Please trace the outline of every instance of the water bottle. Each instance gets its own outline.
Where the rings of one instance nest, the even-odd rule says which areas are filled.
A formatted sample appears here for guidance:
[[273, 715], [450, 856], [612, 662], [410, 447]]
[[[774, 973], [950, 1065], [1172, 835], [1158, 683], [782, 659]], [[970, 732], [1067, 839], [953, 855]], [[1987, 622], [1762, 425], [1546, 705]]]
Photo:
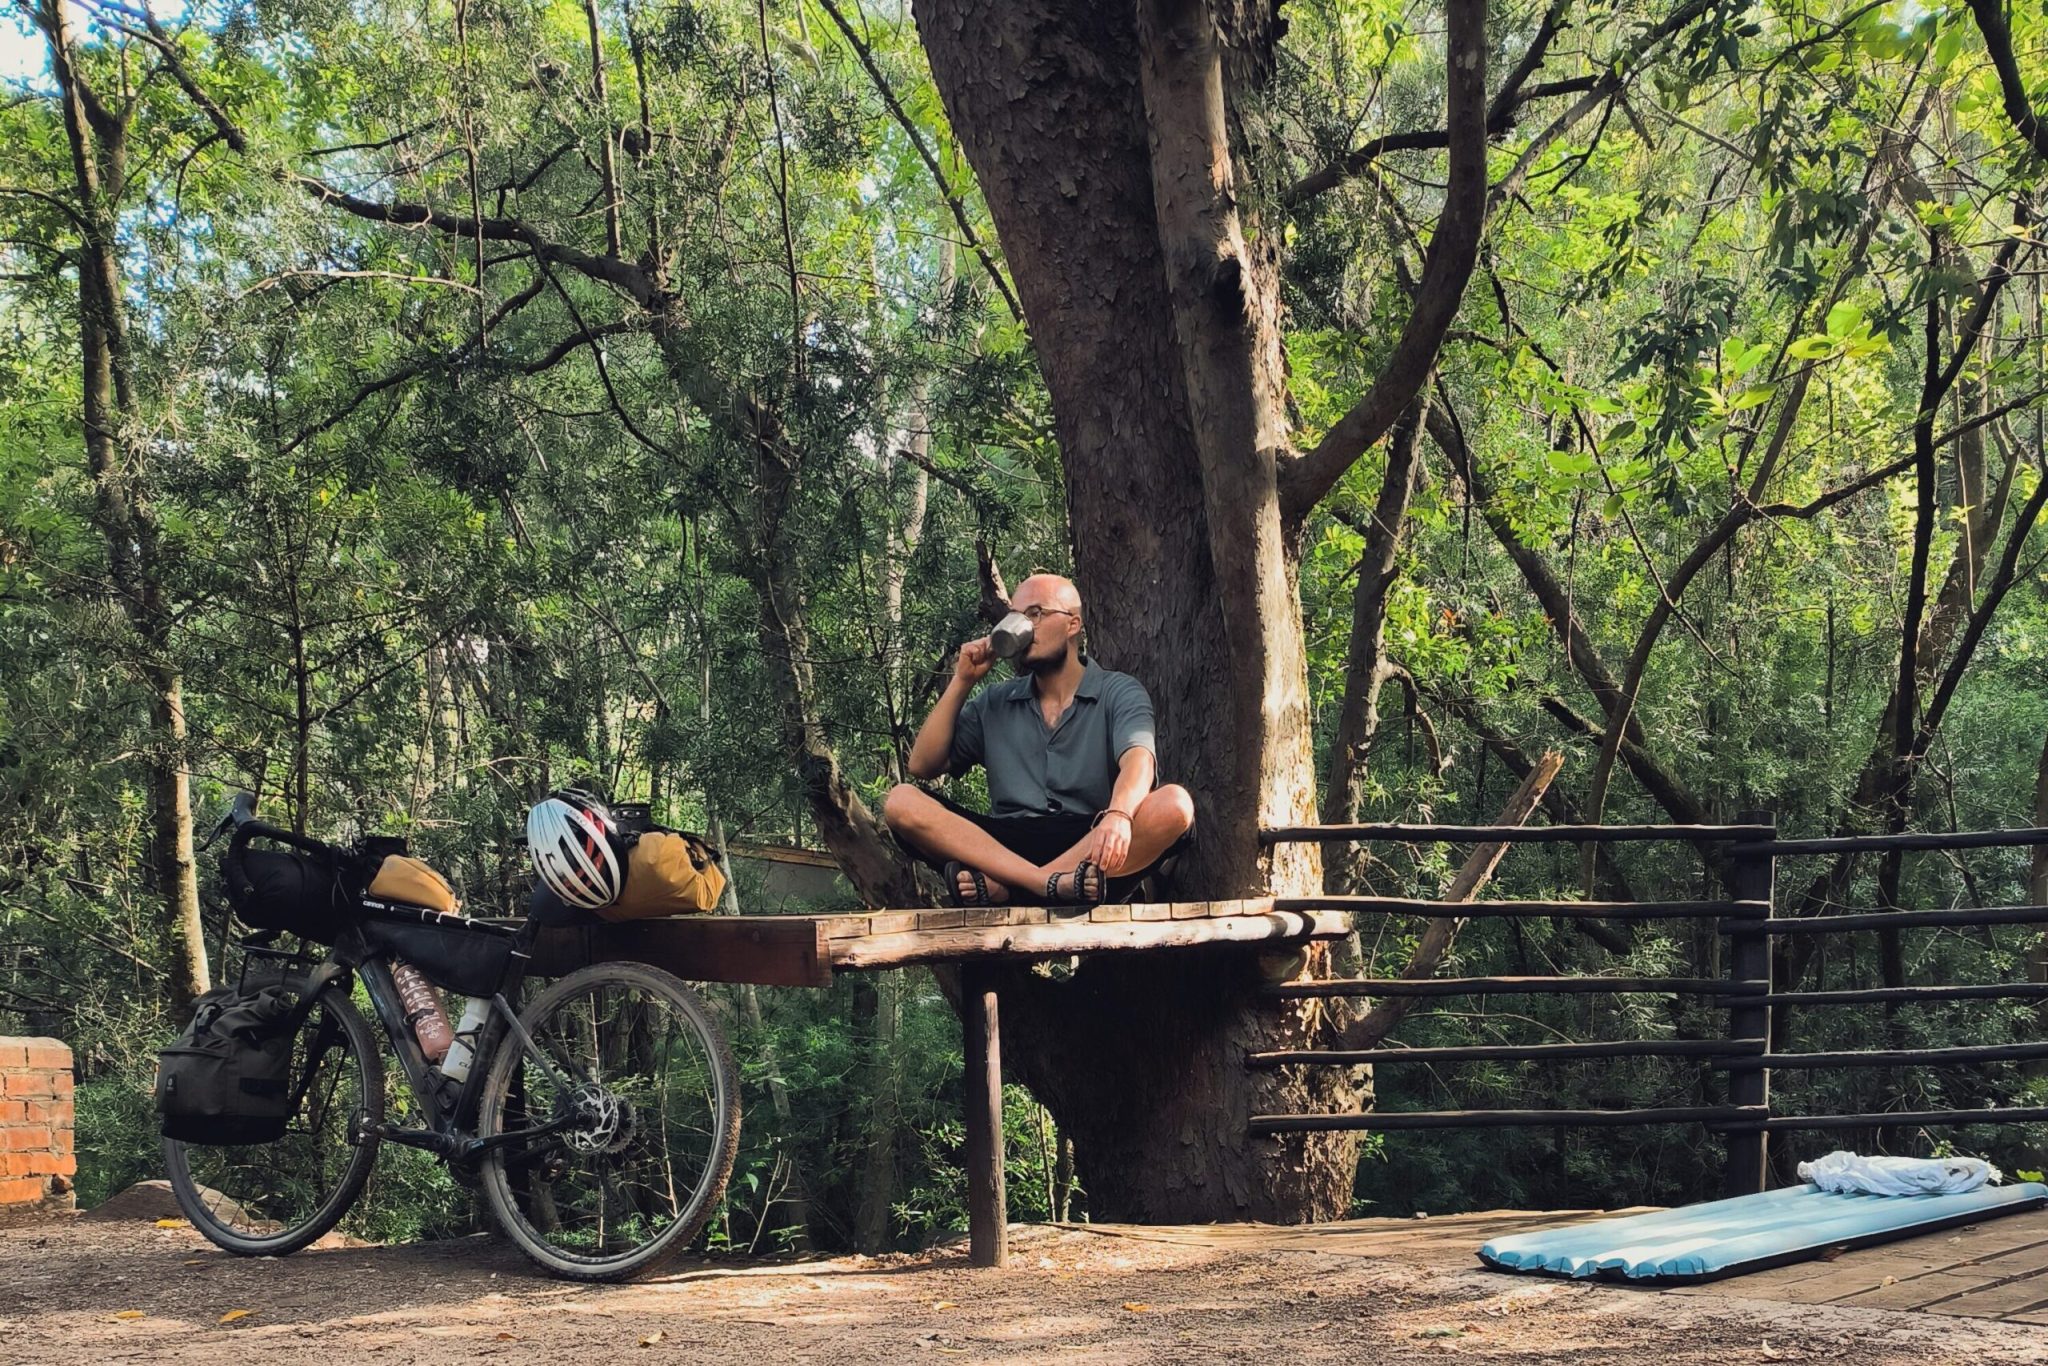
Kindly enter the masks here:
[[1020, 657], [1028, 650], [1035, 632], [1035, 623], [1020, 612], [1013, 612], [1007, 614], [993, 629], [990, 639], [992, 651], [999, 659], [1012, 660]]
[[443, 1077], [458, 1084], [466, 1082], [474, 1060], [476, 1037], [490, 1011], [490, 1002], [487, 998], [469, 997], [457, 1023], [453, 1042], [440, 1066]]
[[394, 959], [391, 964], [392, 976], [398, 991], [406, 1022], [413, 1030], [421, 1048], [429, 1063], [439, 1063], [447, 1054], [454, 1040], [454, 1036], [436, 990], [412, 965]]

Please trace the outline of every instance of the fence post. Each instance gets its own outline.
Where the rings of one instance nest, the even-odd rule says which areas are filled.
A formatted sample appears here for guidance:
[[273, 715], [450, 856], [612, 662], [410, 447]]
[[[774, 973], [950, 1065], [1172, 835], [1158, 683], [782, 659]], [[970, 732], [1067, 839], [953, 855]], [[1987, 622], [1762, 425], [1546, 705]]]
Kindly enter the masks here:
[[1008, 1251], [999, 1008], [993, 969], [983, 961], [961, 963], [959, 975], [963, 1019], [966, 1171], [970, 1238], [969, 1264], [976, 1267], [1005, 1266]]
[[[1763, 1191], [1768, 1171], [1768, 1132], [1759, 1130], [1727, 1133], [1724, 1195], [1733, 1196]], [[1731, 894], [1737, 900], [1763, 903], [1760, 909], [1740, 908], [1732, 918], [1738, 921], [1768, 919], [1774, 892], [1775, 855], [1737, 853], [1732, 856], [1729, 880]], [[1773, 971], [1770, 935], [1760, 929], [1736, 929], [1729, 937], [1728, 971], [1731, 982], [1769, 982]], [[1770, 1048], [1771, 1008], [1756, 996], [1734, 996], [1729, 1014], [1730, 1041], [1758, 1044], [1766, 1054]], [[1769, 1070], [1759, 1068], [1729, 1072], [1729, 1101], [1736, 1106], [1769, 1106]], [[1772, 832], [1764, 838], [1775, 838], [1775, 814], [1768, 811], [1745, 811], [1736, 816], [1739, 824], [1769, 826]]]

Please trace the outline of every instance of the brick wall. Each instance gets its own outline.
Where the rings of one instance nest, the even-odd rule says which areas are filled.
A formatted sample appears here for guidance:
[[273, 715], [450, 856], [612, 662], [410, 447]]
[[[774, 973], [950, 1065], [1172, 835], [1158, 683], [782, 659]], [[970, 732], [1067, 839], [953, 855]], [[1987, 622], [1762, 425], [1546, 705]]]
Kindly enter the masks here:
[[0, 1222], [46, 1212], [67, 1211], [73, 1207], [72, 1180], [77, 1168], [73, 1144], [74, 1111], [71, 1049], [55, 1039], [0, 1037]]

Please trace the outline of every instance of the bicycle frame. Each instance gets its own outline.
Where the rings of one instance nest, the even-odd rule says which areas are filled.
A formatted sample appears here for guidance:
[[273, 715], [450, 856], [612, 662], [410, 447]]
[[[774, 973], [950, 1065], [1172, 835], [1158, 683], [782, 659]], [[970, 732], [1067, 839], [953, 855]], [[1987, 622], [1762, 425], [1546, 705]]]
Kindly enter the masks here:
[[[258, 935], [237, 943], [247, 956], [274, 961], [301, 993], [360, 981], [370, 1002], [371, 1011], [428, 1126], [414, 1129], [383, 1122], [376, 1131], [378, 1139], [430, 1151], [456, 1166], [469, 1169], [491, 1150], [542, 1138], [574, 1126], [577, 1114], [559, 1115], [544, 1123], [483, 1138], [475, 1133], [484, 1089], [496, 1051], [511, 1039], [567, 1088], [560, 1066], [528, 1037], [506, 995], [523, 985], [525, 953], [516, 953], [474, 1041], [471, 1069], [449, 1104], [447, 1086], [420, 1046], [407, 1018], [391, 969], [392, 953], [368, 944], [359, 932], [351, 930], [320, 960], [294, 973], [286, 965], [308, 963], [308, 954], [269, 948]], [[530, 944], [534, 931], [523, 927], [515, 944], [522, 951]]]
[[[438, 1073], [426, 1057], [410, 1027], [390, 967], [390, 954], [365, 946], [360, 956], [346, 951], [362, 942], [353, 932], [337, 947], [334, 959], [352, 967], [363, 984], [375, 1014], [422, 1113], [430, 1117], [429, 1128], [403, 1128], [387, 1122], [379, 1127], [380, 1139], [433, 1152], [459, 1167], [470, 1168], [491, 1150], [540, 1139], [575, 1125], [577, 1114], [559, 1115], [542, 1124], [481, 1138], [475, 1133], [483, 1091], [496, 1052], [510, 1037], [538, 1063], [560, 1077], [560, 1068], [527, 1037], [504, 993], [517, 990], [524, 979], [524, 967], [511, 967], [476, 1037], [471, 1067], [450, 1108]], [[520, 949], [532, 941], [531, 929], [520, 930]]]

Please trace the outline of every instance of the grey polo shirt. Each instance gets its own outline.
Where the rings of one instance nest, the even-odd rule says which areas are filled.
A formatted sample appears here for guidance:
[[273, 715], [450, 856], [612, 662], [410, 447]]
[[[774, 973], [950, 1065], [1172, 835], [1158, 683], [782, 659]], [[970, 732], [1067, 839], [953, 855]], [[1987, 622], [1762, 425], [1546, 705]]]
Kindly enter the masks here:
[[955, 725], [948, 770], [957, 776], [979, 762], [986, 768], [993, 817], [1062, 814], [1093, 815], [1109, 806], [1121, 756], [1135, 746], [1156, 754], [1152, 703], [1142, 684], [1129, 675], [1104, 669], [1084, 655], [1085, 672], [1074, 698], [1054, 728], [1047, 728], [1028, 674], [985, 687], [964, 704]]

